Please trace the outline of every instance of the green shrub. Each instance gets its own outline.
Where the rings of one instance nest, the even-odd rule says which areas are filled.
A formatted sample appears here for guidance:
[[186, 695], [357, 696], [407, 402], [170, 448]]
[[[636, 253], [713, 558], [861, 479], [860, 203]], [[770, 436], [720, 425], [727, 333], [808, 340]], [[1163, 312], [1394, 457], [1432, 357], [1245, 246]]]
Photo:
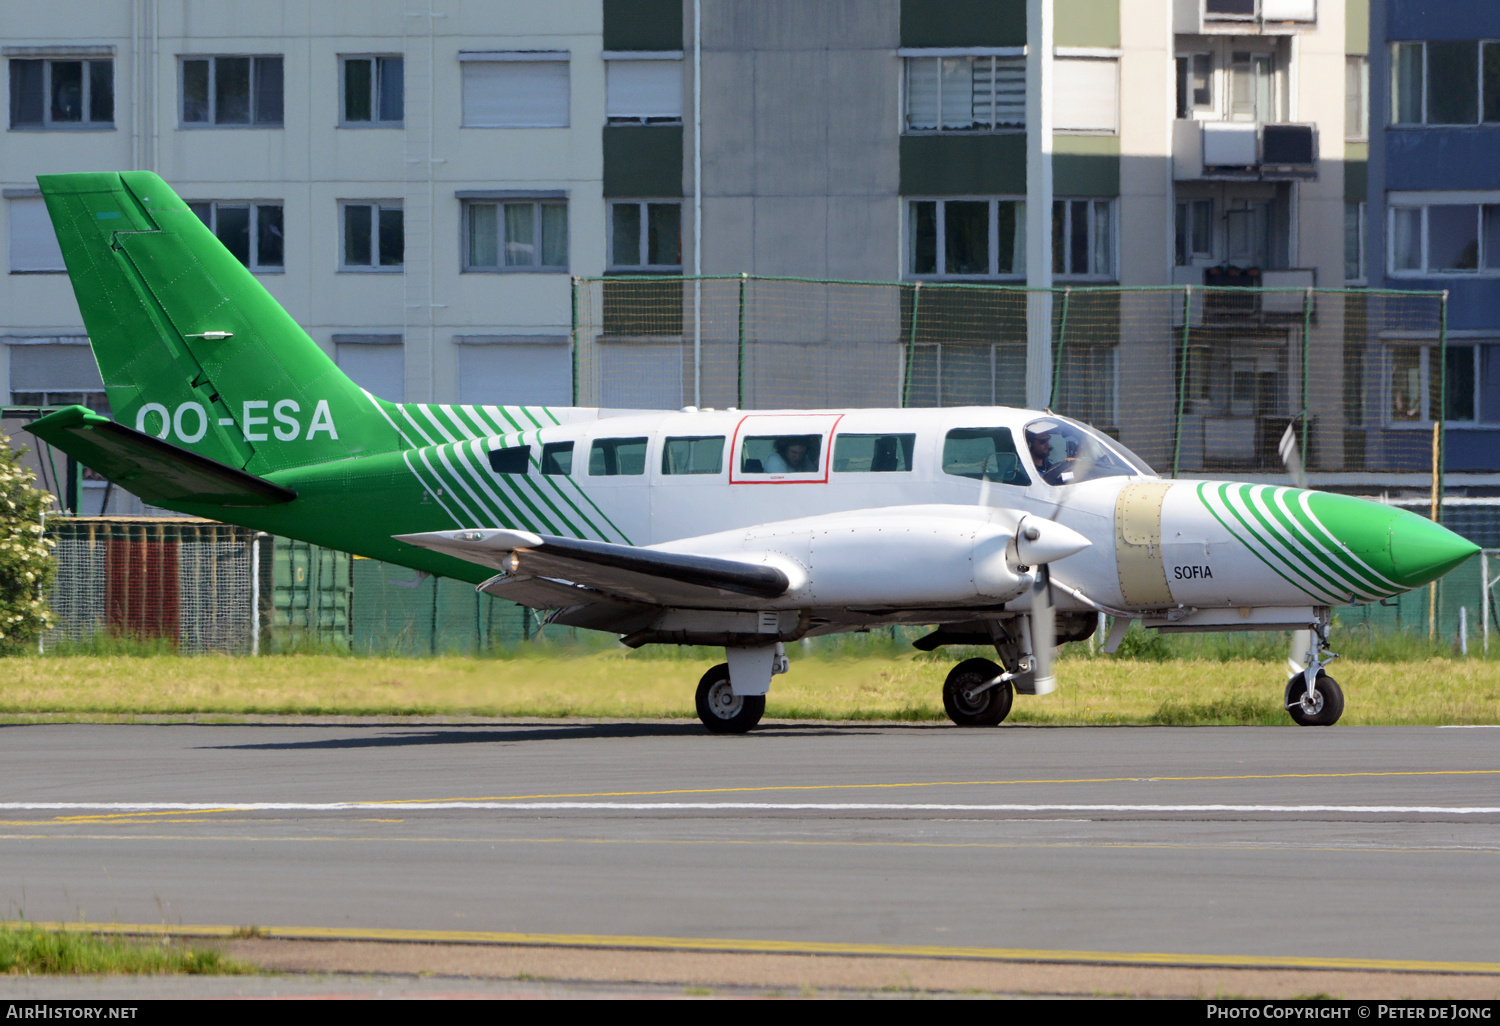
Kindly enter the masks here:
[[55, 562], [51, 551], [54, 543], [43, 535], [43, 516], [52, 496], [32, 486], [33, 475], [20, 461], [21, 452], [11, 448], [7, 437], [0, 434], [0, 654], [11, 654], [24, 649], [52, 624], [52, 616], [46, 600], [46, 593], [55, 573]]

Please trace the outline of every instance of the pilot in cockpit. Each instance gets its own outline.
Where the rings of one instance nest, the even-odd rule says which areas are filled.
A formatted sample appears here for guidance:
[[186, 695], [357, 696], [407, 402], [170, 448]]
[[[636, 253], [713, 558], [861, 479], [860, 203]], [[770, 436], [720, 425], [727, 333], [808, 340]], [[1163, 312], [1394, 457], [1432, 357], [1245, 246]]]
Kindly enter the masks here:
[[1036, 425], [1036, 430], [1028, 428], [1025, 432], [1025, 436], [1033, 461], [1038, 472], [1045, 478], [1046, 474], [1059, 464], [1051, 458], [1051, 436], [1049, 431], [1040, 429], [1045, 425]]

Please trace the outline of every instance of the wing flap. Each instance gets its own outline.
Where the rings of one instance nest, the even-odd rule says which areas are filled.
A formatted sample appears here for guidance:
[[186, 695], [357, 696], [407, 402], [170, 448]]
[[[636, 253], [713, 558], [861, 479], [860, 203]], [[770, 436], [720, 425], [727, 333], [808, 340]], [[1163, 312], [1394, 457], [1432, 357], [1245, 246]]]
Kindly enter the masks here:
[[295, 491], [117, 423], [80, 406], [69, 406], [32, 422], [26, 430], [151, 504], [166, 505], [184, 501], [235, 507], [269, 506], [289, 502], [298, 497]]
[[[472, 529], [396, 536], [398, 540], [501, 570], [520, 585], [520, 578], [545, 578], [580, 585], [619, 599], [658, 606], [730, 599], [773, 598], [786, 593], [790, 583], [785, 573], [774, 567], [719, 558], [496, 529]], [[504, 586], [503, 578], [486, 587], [491, 591]]]

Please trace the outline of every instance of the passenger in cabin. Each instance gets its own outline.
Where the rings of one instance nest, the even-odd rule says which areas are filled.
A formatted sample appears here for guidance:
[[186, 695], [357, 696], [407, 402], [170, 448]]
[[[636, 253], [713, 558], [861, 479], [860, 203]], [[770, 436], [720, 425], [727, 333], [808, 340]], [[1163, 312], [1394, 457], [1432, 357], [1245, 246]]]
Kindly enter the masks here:
[[815, 457], [810, 458], [810, 451], [806, 439], [796, 436], [777, 438], [774, 444], [774, 451], [764, 460], [764, 473], [808, 473], [817, 471], [817, 461]]

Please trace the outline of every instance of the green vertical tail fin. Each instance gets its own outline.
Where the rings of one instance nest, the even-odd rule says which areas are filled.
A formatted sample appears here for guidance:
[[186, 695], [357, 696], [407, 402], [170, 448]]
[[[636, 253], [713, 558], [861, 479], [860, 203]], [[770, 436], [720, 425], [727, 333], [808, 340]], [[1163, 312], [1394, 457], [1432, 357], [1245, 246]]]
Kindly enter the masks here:
[[382, 411], [388, 404], [372, 399], [342, 372], [160, 177], [149, 172], [46, 175], [38, 178], [116, 420], [254, 475], [401, 447], [401, 440]]

